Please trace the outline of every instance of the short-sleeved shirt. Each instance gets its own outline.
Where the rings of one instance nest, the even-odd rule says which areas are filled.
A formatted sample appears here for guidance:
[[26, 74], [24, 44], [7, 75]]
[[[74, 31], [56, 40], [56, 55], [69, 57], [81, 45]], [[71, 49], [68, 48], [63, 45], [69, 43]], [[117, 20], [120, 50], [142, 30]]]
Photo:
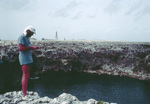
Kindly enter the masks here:
[[[19, 59], [20, 65], [23, 65], [33, 63], [33, 60], [31, 50], [26, 50], [28, 51], [19, 51]], [[28, 36], [27, 38], [24, 34], [22, 35], [18, 38], [18, 44], [22, 44], [25, 46], [23, 47], [27, 47], [31, 46], [30, 40]]]

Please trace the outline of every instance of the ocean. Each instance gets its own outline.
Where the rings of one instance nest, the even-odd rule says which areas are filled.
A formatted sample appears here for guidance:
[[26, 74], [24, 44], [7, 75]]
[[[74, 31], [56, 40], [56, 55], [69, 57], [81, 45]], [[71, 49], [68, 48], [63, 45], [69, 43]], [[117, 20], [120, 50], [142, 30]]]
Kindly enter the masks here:
[[68, 73], [60, 72], [50, 72], [39, 76], [39, 79], [30, 79], [29, 81], [28, 90], [31, 91], [36, 91], [42, 97], [47, 96], [51, 98], [53, 98], [57, 97], [64, 92], [69, 93], [77, 97], [79, 100], [84, 101], [89, 99], [92, 98], [98, 101], [98, 100], [102, 100], [108, 102], [114, 102], [118, 104], [150, 104], [150, 81], [143, 81], [136, 79], [120, 76], [116, 76], [102, 75], [92, 74], [72, 72], [66, 72]]

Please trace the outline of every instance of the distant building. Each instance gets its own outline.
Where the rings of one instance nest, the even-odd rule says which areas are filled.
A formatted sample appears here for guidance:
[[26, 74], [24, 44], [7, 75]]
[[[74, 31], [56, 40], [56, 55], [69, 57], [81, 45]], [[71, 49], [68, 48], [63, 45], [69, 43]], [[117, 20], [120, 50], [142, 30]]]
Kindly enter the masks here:
[[42, 40], [45, 40], [45, 38], [42, 38]]
[[56, 33], [55, 39], [58, 40], [57, 30]]
[[31, 38], [31, 40], [38, 40], [35, 38]]

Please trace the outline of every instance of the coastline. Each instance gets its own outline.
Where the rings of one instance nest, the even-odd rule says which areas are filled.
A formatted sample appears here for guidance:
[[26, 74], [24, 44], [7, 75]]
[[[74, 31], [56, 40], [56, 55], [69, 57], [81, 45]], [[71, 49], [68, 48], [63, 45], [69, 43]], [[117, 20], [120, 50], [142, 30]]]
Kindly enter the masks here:
[[[37, 67], [34, 67], [34, 74], [37, 75], [41, 73], [44, 73], [48, 71], [62, 71], [60, 70], [67, 71], [81, 71], [89, 73], [105, 74], [112, 75], [126, 76], [142, 80], [150, 80], [150, 42], [133, 42], [111, 41], [102, 41], [94, 40], [96, 41], [77, 40], [71, 41], [63, 40], [65, 41], [55, 40], [31, 40], [31, 44], [40, 47], [40, 49], [32, 52], [35, 62], [34, 62]], [[19, 52], [17, 46], [17, 41], [13, 40], [15, 41], [0, 41], [1, 54], [0, 52], [1, 59], [0, 59], [2, 62], [2, 58], [5, 58], [5, 61], [11, 64], [12, 63], [17, 62], [17, 57]], [[54, 62], [59, 65], [50, 64]], [[11, 46], [11, 55], [9, 51], [9, 50]]]
[[[34, 61], [32, 73], [32, 75], [38, 75], [52, 71], [56, 72], [60, 71], [69, 72], [69, 71], [82, 72], [101, 75], [101, 74], [105, 74], [115, 76], [121, 76], [119, 77], [125, 76], [135, 78], [141, 80], [150, 80], [150, 43], [148, 42], [129, 42], [95, 41], [56, 41], [44, 40], [40, 41], [32, 40], [31, 42], [33, 46], [38, 46], [41, 48], [40, 49], [32, 52]], [[14, 87], [20, 85], [21, 74], [20, 72], [18, 60], [18, 53], [17, 41], [0, 41], [0, 48], [1, 50], [0, 54], [1, 58], [1, 62], [0, 67], [1, 67], [0, 74], [1, 78], [0, 79], [0, 90], [2, 90], [6, 85], [7, 80], [11, 80], [11, 87], [13, 86]], [[15, 93], [20, 93], [18, 92], [7, 92], [11, 95]], [[55, 99], [47, 98], [45, 99], [49, 99], [49, 102]], [[6, 93], [2, 95], [0, 95], [0, 97], [3, 97]], [[96, 100], [95, 103], [90, 103], [92, 104], [96, 104], [97, 102]], [[7, 51], [11, 48], [11, 52]], [[68, 104], [70, 103], [64, 102], [64, 104]], [[105, 104], [109, 104], [108, 102]], [[45, 101], [48, 102], [48, 100]], [[44, 99], [46, 98], [41, 98]], [[84, 101], [87, 102], [89, 101]]]
[[92, 74], [104, 75], [102, 74], [107, 75], [118, 76], [123, 77], [124, 76], [133, 78], [141, 80], [150, 80], [150, 74], [142, 72], [137, 72], [129, 71], [123, 72], [125, 71], [119, 71], [121, 70], [117, 71], [116, 70], [114, 71], [100, 70], [95, 71], [91, 70], [85, 70], [83, 72], [89, 73]]
[[[132, 77], [141, 80], [150, 80], [150, 42], [129, 42], [107, 41], [70, 41], [64, 40], [66, 41], [54, 40], [31, 40], [31, 44], [34, 46], [37, 46], [41, 48], [32, 52], [34, 62], [32, 66], [32, 70], [31, 74], [32, 76], [36, 76], [51, 71], [57, 72], [61, 71], [68, 72], [72, 71], [79, 72], [102, 74]], [[0, 62], [0, 90], [4, 89], [6, 85], [5, 85], [8, 80], [11, 82], [9, 86], [15, 87], [16, 86], [20, 86], [21, 73], [21, 69], [19, 64], [18, 57], [19, 52], [18, 50], [17, 41], [0, 41]]]

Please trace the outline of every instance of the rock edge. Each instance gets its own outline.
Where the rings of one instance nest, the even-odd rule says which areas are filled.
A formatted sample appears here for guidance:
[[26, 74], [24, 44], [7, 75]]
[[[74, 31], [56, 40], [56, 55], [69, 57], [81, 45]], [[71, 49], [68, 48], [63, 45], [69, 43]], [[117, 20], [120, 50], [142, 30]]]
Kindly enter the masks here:
[[[0, 95], [0, 104], [100, 104], [98, 103], [99, 101], [94, 100], [96, 99], [92, 99], [92, 98], [86, 101], [79, 101], [76, 97], [72, 95], [67, 93], [63, 93], [57, 97], [53, 99], [46, 96], [44, 97], [40, 97], [37, 92], [28, 91], [27, 99], [23, 99], [22, 94], [22, 92], [20, 91], [15, 91], [11, 92], [8, 92], [2, 95]], [[103, 104], [116, 104], [118, 103], [113, 103], [103, 102]]]

